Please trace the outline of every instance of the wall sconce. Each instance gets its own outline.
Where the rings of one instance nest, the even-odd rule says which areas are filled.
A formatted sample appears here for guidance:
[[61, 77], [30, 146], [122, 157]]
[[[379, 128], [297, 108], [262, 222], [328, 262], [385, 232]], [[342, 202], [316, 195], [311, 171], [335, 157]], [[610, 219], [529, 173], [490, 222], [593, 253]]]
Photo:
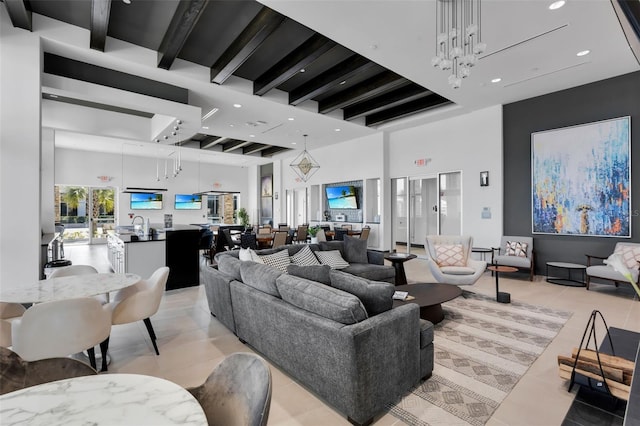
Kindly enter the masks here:
[[489, 186], [489, 172], [487, 171], [484, 171], [480, 172], [480, 187]]

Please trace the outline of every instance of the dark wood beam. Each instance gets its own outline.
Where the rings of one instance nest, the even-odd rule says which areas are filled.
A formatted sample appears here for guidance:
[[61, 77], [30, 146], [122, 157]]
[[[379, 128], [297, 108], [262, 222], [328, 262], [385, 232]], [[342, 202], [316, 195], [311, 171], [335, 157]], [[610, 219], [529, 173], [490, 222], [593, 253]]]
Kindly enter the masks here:
[[390, 108], [380, 112], [366, 116], [365, 122], [366, 126], [370, 126], [379, 125], [389, 121], [412, 115], [429, 109], [447, 104], [451, 102], [437, 94], [433, 93], [428, 96]]
[[222, 151], [226, 153], [239, 149], [243, 147], [252, 143], [253, 142], [241, 140], [230, 140], [232, 141], [223, 144], [223, 146]]
[[284, 16], [264, 6], [256, 16], [213, 65], [210, 71], [210, 79], [212, 83], [223, 84], [258, 48], [285, 20]]
[[301, 103], [329, 90], [337, 85], [342, 81], [347, 79], [376, 65], [376, 64], [359, 55], [355, 54], [326, 71], [308, 82], [293, 90], [289, 94], [289, 104], [293, 105], [297, 105]]
[[210, 136], [199, 142], [201, 143], [200, 144], [200, 149], [208, 149], [214, 146], [225, 142], [230, 140], [229, 138], [223, 137], [214, 136]]
[[414, 83], [412, 83], [395, 90], [376, 97], [344, 108], [343, 113], [344, 120], [351, 120], [386, 109], [417, 99], [427, 96], [433, 93]]
[[258, 143], [255, 143], [243, 148], [243, 154], [247, 155], [255, 153], [266, 149], [271, 147], [271, 145], [266, 145]]
[[91, 7], [90, 36], [90, 48], [96, 50], [104, 52], [109, 22], [111, 4], [111, 0], [92, 0]]
[[14, 27], [25, 29], [32, 32], [32, 14], [31, 10], [27, 9], [26, 1], [21, 0], [4, 0], [5, 5], [11, 21]]
[[164, 36], [158, 51], [158, 67], [164, 69], [168, 70], [180, 52], [207, 5], [210, 0], [187, 0], [185, 1], [180, 1], [172, 20]]
[[301, 45], [260, 76], [254, 82], [254, 95], [262, 96], [270, 90], [276, 87], [295, 75], [301, 69], [307, 66], [336, 45], [336, 43], [320, 34], [316, 33]]
[[271, 147], [266, 149], [262, 151], [262, 157], [270, 157], [274, 155], [283, 151], [287, 151], [290, 149], [288, 148], [277, 146], [273, 146]]
[[381, 94], [396, 88], [400, 86], [408, 84], [408, 80], [391, 71], [385, 71], [343, 91], [342, 91], [319, 102], [319, 113], [325, 114], [339, 108], [343, 108], [347, 106]]

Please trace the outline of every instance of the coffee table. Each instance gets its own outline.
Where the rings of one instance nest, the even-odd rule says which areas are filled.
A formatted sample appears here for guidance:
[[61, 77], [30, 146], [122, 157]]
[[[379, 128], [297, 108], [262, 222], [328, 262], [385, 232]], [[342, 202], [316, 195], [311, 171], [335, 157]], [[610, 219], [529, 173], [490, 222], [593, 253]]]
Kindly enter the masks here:
[[407, 280], [403, 264], [407, 261], [418, 257], [414, 254], [402, 253], [393, 253], [389, 253], [384, 255], [385, 259], [390, 261], [395, 269], [396, 273], [395, 278], [395, 285], [398, 286], [407, 284]]
[[[585, 276], [586, 266], [581, 264], [562, 262], [546, 262], [546, 274], [547, 276], [546, 281], [551, 283], [556, 284], [579, 287], [586, 287]], [[563, 278], [549, 275], [549, 267], [567, 271], [567, 277]], [[572, 278], [572, 271], [579, 271], [581, 274], [581, 279], [579, 280]]]
[[462, 294], [462, 290], [456, 285], [433, 283], [416, 283], [418, 284], [402, 285], [396, 287], [396, 291], [405, 291], [416, 299], [403, 301], [397, 300], [393, 300], [393, 307], [401, 306], [408, 303], [417, 303], [420, 307], [420, 318], [427, 320], [435, 324], [439, 323], [444, 319], [444, 315], [441, 304], [447, 301], [455, 299]]

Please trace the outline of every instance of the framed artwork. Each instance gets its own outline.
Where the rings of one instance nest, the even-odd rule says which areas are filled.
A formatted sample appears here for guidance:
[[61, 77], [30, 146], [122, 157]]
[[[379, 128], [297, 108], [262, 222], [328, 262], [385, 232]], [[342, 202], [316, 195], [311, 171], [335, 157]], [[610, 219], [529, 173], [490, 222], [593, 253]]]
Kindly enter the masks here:
[[547, 234], [631, 238], [631, 159], [630, 116], [591, 123], [534, 133], [531, 137], [532, 155], [532, 233]]
[[272, 195], [272, 176], [263, 176], [261, 179], [261, 197], [271, 197]]

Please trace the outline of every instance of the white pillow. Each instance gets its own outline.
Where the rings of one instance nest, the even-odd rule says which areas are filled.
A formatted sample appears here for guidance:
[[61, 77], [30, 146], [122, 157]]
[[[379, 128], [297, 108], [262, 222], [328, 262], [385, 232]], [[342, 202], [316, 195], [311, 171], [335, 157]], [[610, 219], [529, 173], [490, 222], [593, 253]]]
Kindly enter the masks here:
[[268, 255], [259, 256], [264, 264], [275, 268], [287, 274], [287, 266], [291, 264], [291, 262], [287, 248], [278, 252]]
[[245, 249], [241, 248], [239, 254], [239, 259], [242, 261], [251, 261], [262, 264], [264, 263], [260, 257], [254, 250], [249, 248]]
[[316, 255], [321, 264], [329, 265], [333, 269], [343, 269], [351, 265], [343, 259], [339, 250], [331, 250], [329, 251], [317, 251]]
[[304, 247], [291, 257], [292, 263], [301, 266], [306, 266], [321, 265], [321, 264], [308, 245], [305, 245]]

